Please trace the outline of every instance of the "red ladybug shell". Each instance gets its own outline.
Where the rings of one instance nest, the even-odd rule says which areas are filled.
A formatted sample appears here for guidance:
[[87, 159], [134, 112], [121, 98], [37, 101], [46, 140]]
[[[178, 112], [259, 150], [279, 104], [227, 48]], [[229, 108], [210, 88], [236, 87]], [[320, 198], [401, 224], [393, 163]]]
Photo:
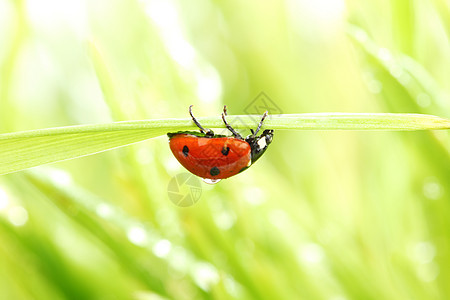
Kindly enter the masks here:
[[251, 147], [246, 141], [232, 137], [201, 137], [190, 134], [180, 133], [172, 136], [169, 141], [170, 148], [177, 160], [188, 170], [199, 177], [211, 179], [224, 179], [237, 174], [251, 164]]

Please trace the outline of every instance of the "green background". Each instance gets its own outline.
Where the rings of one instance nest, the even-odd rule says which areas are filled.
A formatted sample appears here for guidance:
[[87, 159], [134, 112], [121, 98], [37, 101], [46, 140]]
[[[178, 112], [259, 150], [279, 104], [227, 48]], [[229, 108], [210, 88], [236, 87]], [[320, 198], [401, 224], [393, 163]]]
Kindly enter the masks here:
[[[5, 299], [450, 299], [450, 138], [449, 131], [379, 132], [278, 130], [265, 156], [245, 172], [215, 185], [200, 184], [201, 198], [195, 205], [185, 208], [174, 205], [167, 194], [170, 180], [184, 172], [168, 148], [165, 136], [120, 149], [6, 175], [0, 177], [0, 298]], [[59, 126], [130, 120], [188, 117], [188, 106], [193, 103], [196, 116], [217, 116], [225, 103], [231, 114], [247, 114], [249, 106], [262, 91], [278, 108], [269, 105], [269, 113], [350, 112], [428, 113], [450, 119], [450, 4], [445, 0], [385, 1], [300, 0], [272, 1], [159, 1], [155, 0], [123, 1], [24, 1], [0, 0], [0, 133]], [[267, 107], [264, 103], [250, 113], [262, 113]], [[190, 188], [183, 186], [179, 192], [188, 193]]]

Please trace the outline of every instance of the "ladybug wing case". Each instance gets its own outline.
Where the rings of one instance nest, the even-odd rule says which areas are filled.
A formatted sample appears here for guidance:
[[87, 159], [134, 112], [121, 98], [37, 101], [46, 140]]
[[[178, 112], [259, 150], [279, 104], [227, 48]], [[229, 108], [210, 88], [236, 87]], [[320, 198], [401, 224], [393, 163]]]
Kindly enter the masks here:
[[199, 177], [211, 179], [224, 179], [237, 174], [251, 164], [251, 147], [246, 141], [230, 137], [211, 138], [198, 136], [189, 134], [176, 134], [170, 137], [169, 143], [171, 151], [179, 162], [188, 170]]

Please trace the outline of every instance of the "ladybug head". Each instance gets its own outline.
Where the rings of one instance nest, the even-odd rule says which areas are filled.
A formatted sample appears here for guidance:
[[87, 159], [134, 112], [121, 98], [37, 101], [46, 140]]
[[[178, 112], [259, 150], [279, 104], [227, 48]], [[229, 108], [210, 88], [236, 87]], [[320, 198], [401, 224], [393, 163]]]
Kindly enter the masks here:
[[264, 130], [262, 134], [258, 136], [257, 136], [253, 134], [247, 137], [245, 140], [250, 146], [251, 148], [251, 160], [252, 164], [261, 157], [266, 150], [273, 139], [273, 130], [269, 129], [268, 130]]

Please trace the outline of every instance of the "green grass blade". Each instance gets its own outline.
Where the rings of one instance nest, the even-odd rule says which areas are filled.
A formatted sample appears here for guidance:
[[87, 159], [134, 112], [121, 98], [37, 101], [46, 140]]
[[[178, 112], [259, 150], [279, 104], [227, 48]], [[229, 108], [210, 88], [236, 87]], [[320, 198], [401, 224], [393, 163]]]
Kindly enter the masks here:
[[[0, 174], [5, 174], [45, 164], [97, 153], [163, 135], [167, 133], [197, 128], [190, 119], [167, 119], [163, 120], [150, 120], [119, 122], [107, 124], [74, 126], [0, 134]], [[359, 114], [337, 113], [318, 113], [314, 114], [297, 114], [273, 116], [266, 120], [265, 127], [275, 129], [314, 130], [415, 130], [450, 129], [450, 120], [428, 115], [410, 114]], [[254, 128], [260, 117], [248, 116], [229, 116], [229, 121], [236, 129]], [[198, 118], [204, 127], [219, 128], [224, 127], [221, 119], [217, 117], [211, 118]]]

